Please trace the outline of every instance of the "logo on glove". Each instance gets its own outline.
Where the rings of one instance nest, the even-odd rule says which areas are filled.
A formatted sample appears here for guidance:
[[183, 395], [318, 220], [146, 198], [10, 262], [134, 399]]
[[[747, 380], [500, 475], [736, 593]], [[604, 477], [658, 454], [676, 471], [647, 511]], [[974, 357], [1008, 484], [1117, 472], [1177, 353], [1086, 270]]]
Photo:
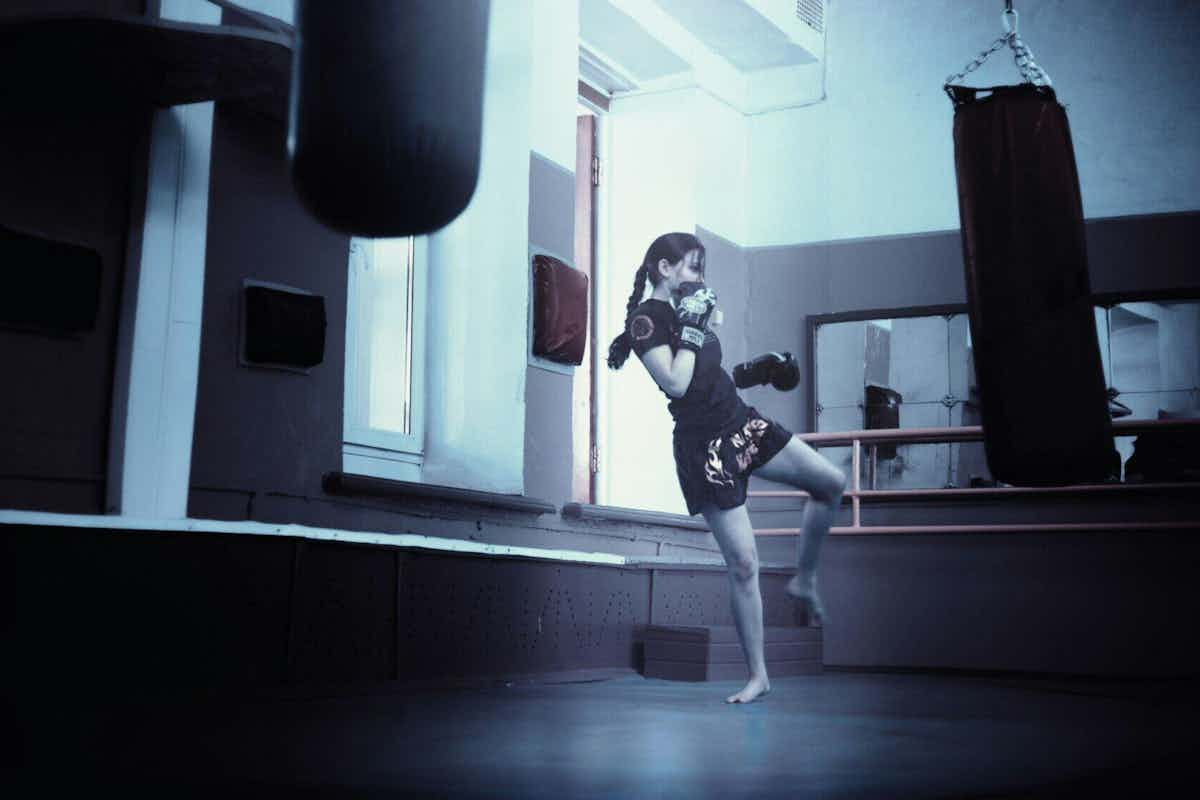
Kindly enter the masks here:
[[710, 305], [715, 305], [716, 301], [716, 297], [715, 292], [711, 289], [706, 287], [691, 294], [684, 296], [680, 299], [679, 304], [683, 310], [691, 314], [697, 315], [701, 315], [705, 313]]

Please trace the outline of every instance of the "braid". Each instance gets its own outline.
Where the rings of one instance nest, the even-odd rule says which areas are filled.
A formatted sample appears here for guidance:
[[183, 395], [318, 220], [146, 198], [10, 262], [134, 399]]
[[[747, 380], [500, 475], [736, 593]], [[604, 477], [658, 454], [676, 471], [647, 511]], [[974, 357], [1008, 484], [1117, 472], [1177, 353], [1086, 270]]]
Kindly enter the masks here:
[[626, 329], [611, 342], [609, 351], [608, 364], [611, 369], [618, 369], [625, 363], [631, 350], [631, 342], [627, 330], [629, 321], [633, 311], [640, 303], [644, 292], [647, 279], [648, 271], [644, 264], [638, 268], [635, 276], [634, 287], [627, 303], [626, 312]]

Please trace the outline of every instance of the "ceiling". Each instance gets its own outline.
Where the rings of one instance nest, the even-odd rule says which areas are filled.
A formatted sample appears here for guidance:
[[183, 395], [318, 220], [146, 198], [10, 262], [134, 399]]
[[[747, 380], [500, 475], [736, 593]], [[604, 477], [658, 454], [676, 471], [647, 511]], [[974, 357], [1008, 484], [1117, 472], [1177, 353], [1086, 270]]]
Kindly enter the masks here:
[[[801, 79], [824, 59], [824, 36], [809, 18], [802, 18], [796, 0], [580, 0], [580, 77], [605, 93], [618, 96], [694, 86], [706, 89], [746, 113], [753, 113], [755, 104], [788, 102], [812, 92], [811, 80]], [[818, 0], [804, 0], [809, 11], [823, 8]], [[796, 86], [789, 86], [789, 69], [797, 74]]]

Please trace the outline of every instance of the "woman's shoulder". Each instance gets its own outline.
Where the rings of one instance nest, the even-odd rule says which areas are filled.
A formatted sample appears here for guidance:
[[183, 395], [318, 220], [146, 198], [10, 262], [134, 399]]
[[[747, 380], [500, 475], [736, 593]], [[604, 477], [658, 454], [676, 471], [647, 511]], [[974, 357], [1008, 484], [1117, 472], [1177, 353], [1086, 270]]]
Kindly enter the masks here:
[[644, 301], [635, 308], [630, 315], [630, 318], [640, 315], [649, 316], [655, 318], [668, 318], [673, 319], [675, 315], [673, 307], [665, 301], [652, 298]]
[[675, 318], [673, 309], [670, 304], [660, 300], [651, 299], [644, 302], [633, 309], [628, 318], [627, 331], [632, 340], [633, 348], [640, 356], [650, 347], [670, 342], [671, 332]]

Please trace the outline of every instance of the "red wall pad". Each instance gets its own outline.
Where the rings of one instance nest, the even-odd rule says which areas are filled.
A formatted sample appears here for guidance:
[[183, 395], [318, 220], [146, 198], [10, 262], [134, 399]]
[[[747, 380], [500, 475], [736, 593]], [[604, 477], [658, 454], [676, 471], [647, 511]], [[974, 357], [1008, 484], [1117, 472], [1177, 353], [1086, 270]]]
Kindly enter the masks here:
[[588, 328], [588, 275], [550, 256], [538, 254], [532, 258], [533, 297], [533, 355], [561, 363], [578, 365], [582, 363]]

